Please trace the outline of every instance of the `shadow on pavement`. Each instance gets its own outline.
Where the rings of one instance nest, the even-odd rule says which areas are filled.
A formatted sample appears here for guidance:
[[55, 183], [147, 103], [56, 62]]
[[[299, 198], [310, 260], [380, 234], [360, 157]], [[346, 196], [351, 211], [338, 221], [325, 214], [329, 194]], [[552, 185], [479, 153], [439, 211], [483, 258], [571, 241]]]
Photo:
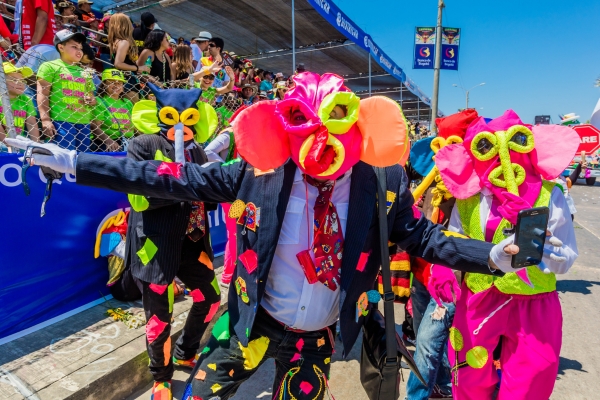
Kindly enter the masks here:
[[561, 280], [557, 282], [557, 291], [564, 293], [569, 292], [573, 293], [577, 293], [585, 295], [591, 294], [591, 288], [594, 286], [599, 286], [600, 282], [596, 281], [578, 280]]
[[561, 356], [559, 362], [559, 368], [558, 375], [564, 375], [566, 370], [573, 370], [587, 373], [589, 371], [587, 371], [582, 368], [582, 364], [578, 361], [576, 360], [572, 360]]

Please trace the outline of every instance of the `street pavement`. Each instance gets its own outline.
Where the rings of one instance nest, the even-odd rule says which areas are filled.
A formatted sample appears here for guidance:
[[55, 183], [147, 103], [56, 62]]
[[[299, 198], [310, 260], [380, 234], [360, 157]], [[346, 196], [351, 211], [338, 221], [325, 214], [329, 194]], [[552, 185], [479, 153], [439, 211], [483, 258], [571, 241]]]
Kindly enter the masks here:
[[[600, 332], [600, 272], [597, 253], [600, 249], [600, 183], [595, 186], [575, 185], [571, 190], [577, 209], [575, 221], [579, 257], [569, 273], [559, 277], [557, 286], [563, 310], [563, 344], [560, 359], [560, 365], [552, 400], [598, 400], [600, 396]], [[333, 358], [330, 383], [330, 393], [338, 400], [368, 400], [359, 379], [360, 340], [346, 359], [342, 361], [339, 341]], [[269, 360], [246, 382], [242, 385], [233, 399], [237, 400], [270, 399], [274, 373], [274, 362]], [[179, 400], [183, 391], [185, 381], [189, 375], [186, 371], [180, 370], [175, 373], [173, 381], [174, 397]], [[150, 386], [128, 399], [150, 399]], [[398, 332], [403, 319], [403, 307], [396, 306], [396, 319]], [[405, 381], [408, 377], [408, 370], [403, 370], [402, 399], [404, 395]]]

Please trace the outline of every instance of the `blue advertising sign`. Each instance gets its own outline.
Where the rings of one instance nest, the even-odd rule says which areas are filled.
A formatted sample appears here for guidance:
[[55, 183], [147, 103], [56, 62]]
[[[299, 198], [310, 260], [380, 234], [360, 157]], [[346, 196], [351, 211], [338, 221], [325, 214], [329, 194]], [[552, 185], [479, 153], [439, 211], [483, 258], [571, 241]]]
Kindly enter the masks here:
[[[111, 291], [105, 286], [108, 279], [107, 258], [94, 258], [94, 249], [96, 234], [107, 215], [129, 207], [127, 196], [122, 193], [76, 185], [74, 176], [67, 175], [54, 183], [51, 198], [46, 206], [46, 215], [41, 219], [40, 209], [45, 189], [45, 180], [38, 167], [31, 167], [27, 173], [31, 194], [26, 197], [21, 182], [21, 163], [16, 154], [0, 154], [0, 195], [3, 207], [2, 220], [3, 234], [0, 258], [0, 343], [4, 342], [76, 312], [104, 301], [101, 295], [108, 296]], [[223, 252], [226, 241], [224, 211], [220, 208], [216, 211], [210, 212], [208, 217], [213, 248], [216, 254]]]
[[448, 70], [458, 70], [459, 47], [460, 41], [460, 28], [447, 28], [443, 27], [442, 30], [442, 56], [440, 68]]
[[414, 54], [413, 69], [434, 69], [435, 47], [435, 27], [416, 27], [415, 39]]

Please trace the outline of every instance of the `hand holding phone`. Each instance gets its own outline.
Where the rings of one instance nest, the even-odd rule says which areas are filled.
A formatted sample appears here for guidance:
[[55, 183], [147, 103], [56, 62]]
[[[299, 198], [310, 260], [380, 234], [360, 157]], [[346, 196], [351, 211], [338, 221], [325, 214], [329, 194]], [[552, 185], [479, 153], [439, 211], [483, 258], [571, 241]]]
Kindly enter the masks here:
[[542, 263], [542, 260], [549, 216], [549, 211], [548, 207], [539, 207], [519, 211], [518, 215], [515, 236], [515, 243], [519, 248], [519, 253], [512, 256], [511, 265], [514, 268], [521, 268]]

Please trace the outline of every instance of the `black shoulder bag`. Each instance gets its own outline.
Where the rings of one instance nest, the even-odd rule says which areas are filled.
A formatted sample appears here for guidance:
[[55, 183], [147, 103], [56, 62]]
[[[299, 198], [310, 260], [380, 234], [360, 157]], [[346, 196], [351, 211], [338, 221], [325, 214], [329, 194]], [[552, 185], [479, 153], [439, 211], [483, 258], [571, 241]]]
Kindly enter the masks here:
[[402, 357], [420, 381], [426, 384], [401, 338], [397, 334], [395, 330], [394, 309], [394, 294], [392, 290], [389, 258], [387, 216], [387, 188], [385, 168], [375, 168], [377, 178], [378, 196], [379, 229], [382, 276], [384, 293], [383, 297], [385, 318], [378, 309], [372, 309], [366, 318], [363, 328], [363, 340], [360, 367], [360, 376], [361, 382], [370, 400], [397, 400], [400, 395], [400, 369]]

